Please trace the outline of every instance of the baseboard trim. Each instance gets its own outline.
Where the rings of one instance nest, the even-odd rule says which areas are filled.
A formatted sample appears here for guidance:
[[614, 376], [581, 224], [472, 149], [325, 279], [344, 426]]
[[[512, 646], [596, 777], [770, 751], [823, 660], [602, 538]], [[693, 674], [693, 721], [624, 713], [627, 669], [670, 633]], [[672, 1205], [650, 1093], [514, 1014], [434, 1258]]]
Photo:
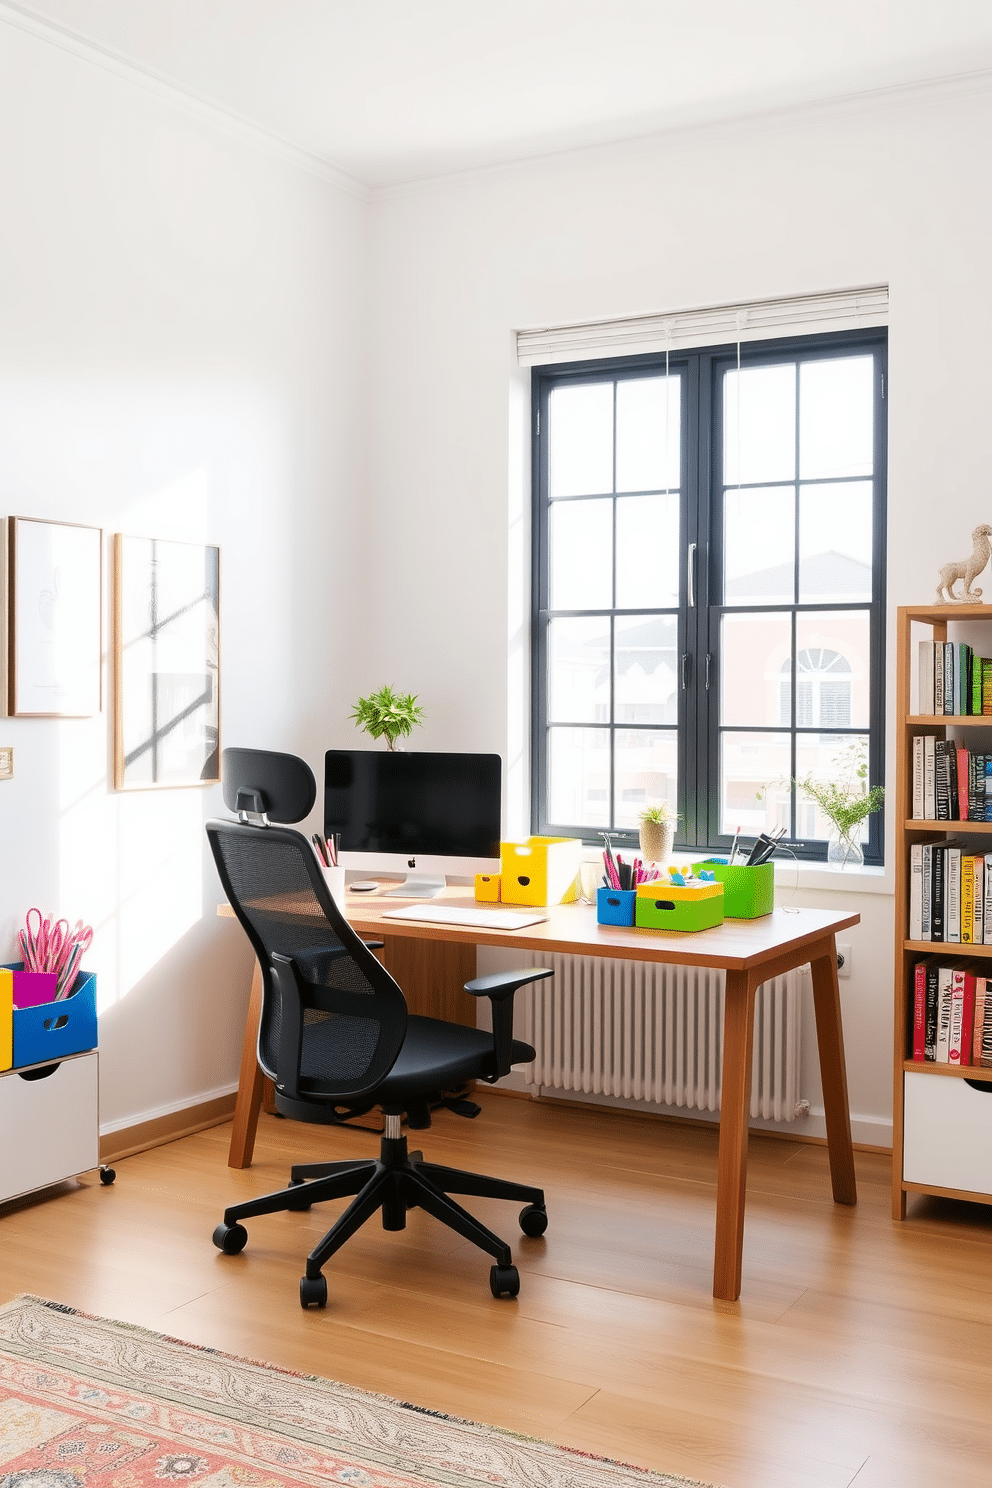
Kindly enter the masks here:
[[231, 1119], [235, 1108], [236, 1091], [219, 1097], [186, 1107], [173, 1112], [101, 1135], [99, 1147], [101, 1163], [110, 1163], [223, 1123]]
[[[515, 1099], [527, 1099], [549, 1106], [553, 1105], [576, 1111], [580, 1110], [670, 1124], [686, 1125], [712, 1130], [720, 1125], [717, 1117], [710, 1119], [679, 1115], [624, 1105], [600, 1104], [593, 1100], [573, 1100], [563, 1097], [545, 1097], [526, 1090], [497, 1085], [489, 1088], [492, 1094]], [[826, 1137], [804, 1131], [793, 1132], [752, 1125], [749, 1129], [750, 1134], [774, 1139], [824, 1147], [828, 1144]], [[892, 1146], [853, 1141], [852, 1146], [855, 1151], [891, 1155]]]

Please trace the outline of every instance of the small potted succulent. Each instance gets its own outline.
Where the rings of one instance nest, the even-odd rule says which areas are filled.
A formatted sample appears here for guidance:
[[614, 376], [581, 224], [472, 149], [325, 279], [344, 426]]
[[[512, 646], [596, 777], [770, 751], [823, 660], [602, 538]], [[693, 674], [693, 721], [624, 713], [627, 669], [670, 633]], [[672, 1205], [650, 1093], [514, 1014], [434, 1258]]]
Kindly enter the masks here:
[[408, 737], [415, 726], [421, 726], [423, 719], [423, 707], [417, 705], [417, 695], [399, 693], [387, 685], [365, 697], [360, 697], [354, 706], [350, 717], [357, 727], [363, 729], [374, 739], [385, 737], [388, 751], [396, 750], [398, 739]]
[[678, 815], [668, 801], [663, 801], [642, 810], [639, 819], [639, 835], [641, 856], [647, 861], [664, 864], [672, 852]]

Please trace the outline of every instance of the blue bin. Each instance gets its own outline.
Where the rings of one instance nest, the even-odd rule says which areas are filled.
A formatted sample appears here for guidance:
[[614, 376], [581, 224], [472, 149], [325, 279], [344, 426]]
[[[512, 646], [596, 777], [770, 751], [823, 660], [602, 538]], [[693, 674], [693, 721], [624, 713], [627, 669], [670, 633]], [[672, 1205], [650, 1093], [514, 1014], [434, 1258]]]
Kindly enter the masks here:
[[601, 924], [630, 927], [634, 925], [635, 919], [636, 892], [632, 890], [618, 890], [602, 885], [597, 891], [597, 921]]
[[[13, 1010], [13, 1068], [52, 1062], [97, 1047], [98, 1039], [96, 1004], [96, 973], [78, 972], [68, 997], [61, 1000], [28, 1008]], [[10, 966], [14, 970], [22, 970], [22, 962]]]

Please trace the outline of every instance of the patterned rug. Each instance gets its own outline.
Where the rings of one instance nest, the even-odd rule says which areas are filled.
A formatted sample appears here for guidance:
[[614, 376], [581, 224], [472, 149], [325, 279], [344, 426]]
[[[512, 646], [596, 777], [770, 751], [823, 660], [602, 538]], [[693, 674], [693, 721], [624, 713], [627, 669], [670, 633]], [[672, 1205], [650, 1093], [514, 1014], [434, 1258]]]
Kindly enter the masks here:
[[79, 1313], [59, 1304], [24, 1296], [0, 1309], [0, 1488], [160, 1488], [180, 1482], [200, 1488], [290, 1488], [294, 1485], [345, 1485], [350, 1488], [700, 1488], [681, 1478], [655, 1474], [424, 1410], [332, 1382], [242, 1360], [135, 1327]]

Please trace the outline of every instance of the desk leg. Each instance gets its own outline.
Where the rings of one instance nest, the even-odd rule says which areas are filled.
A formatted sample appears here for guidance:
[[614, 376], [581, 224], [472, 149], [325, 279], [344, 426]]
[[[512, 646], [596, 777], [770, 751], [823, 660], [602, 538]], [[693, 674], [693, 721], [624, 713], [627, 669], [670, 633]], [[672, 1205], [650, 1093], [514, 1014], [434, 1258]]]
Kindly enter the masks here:
[[835, 939], [831, 934], [819, 949], [819, 954], [810, 961], [828, 1147], [834, 1202], [856, 1205], [857, 1196], [841, 1014]]
[[756, 985], [747, 972], [728, 970], [726, 976], [723, 1057], [717, 1186], [716, 1227], [713, 1296], [721, 1300], [734, 1301], [739, 1297], [741, 1284], [750, 1092]]
[[256, 959], [254, 966], [244, 1039], [238, 1091], [233, 1120], [228, 1166], [234, 1168], [244, 1168], [251, 1165], [258, 1118], [262, 1103], [264, 1076], [257, 1063], [256, 1050], [262, 995], [262, 980], [261, 969]]

